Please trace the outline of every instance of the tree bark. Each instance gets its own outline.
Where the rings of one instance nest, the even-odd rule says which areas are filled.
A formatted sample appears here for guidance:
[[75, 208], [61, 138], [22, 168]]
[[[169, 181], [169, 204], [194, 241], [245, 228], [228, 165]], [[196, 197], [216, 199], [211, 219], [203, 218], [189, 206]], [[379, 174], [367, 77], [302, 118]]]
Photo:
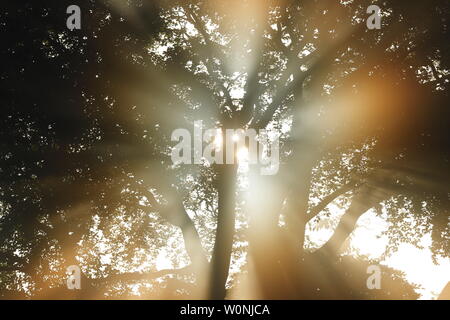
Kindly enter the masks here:
[[226, 283], [228, 276], [232, 249], [235, 221], [235, 188], [237, 169], [237, 165], [222, 165], [219, 169], [218, 202], [218, 213], [216, 234], [214, 247], [211, 262], [211, 269], [209, 286], [209, 298], [215, 300], [221, 300], [225, 298], [226, 294]]

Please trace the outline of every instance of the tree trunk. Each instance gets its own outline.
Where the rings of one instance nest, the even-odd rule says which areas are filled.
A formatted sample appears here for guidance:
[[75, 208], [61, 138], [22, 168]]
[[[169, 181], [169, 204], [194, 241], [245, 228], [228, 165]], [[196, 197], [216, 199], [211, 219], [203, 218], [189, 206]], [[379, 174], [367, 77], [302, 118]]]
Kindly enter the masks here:
[[226, 294], [226, 287], [225, 287], [229, 272], [234, 232], [235, 220], [235, 189], [237, 170], [237, 165], [222, 165], [219, 169], [218, 202], [218, 213], [216, 234], [211, 263], [210, 285], [209, 292], [209, 298], [215, 300], [221, 300], [225, 298]]
[[297, 277], [298, 263], [298, 254], [296, 251], [295, 242], [286, 231], [278, 226], [279, 216], [282, 206], [284, 195], [283, 180], [278, 177], [268, 176], [262, 176], [255, 172], [251, 177], [248, 211], [250, 223], [249, 228], [249, 251], [254, 271], [251, 276], [255, 278], [259, 291], [253, 295], [261, 299], [290, 299], [295, 298], [298, 290], [298, 281]]

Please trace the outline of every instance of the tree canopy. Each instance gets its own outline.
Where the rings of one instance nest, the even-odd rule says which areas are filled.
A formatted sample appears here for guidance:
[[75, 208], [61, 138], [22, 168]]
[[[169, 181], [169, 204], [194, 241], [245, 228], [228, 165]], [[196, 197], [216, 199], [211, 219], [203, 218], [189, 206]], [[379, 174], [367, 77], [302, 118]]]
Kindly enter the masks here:
[[[450, 257], [449, 82], [450, 78], [449, 1], [439, 0], [422, 1], [250, 0], [206, 1], [202, 0], [158, 1], [128, 0], [81, 1], [81, 30], [70, 30], [65, 26], [69, 1], [9, 1], [0, 14], [2, 67], [0, 74], [2, 104], [0, 122], [0, 296], [5, 297], [48, 297], [65, 286], [67, 265], [80, 265], [85, 285], [78, 296], [64, 290], [68, 297], [100, 298], [127, 297], [138, 291], [144, 298], [191, 297], [222, 299], [247, 288], [250, 298], [380, 298], [360, 284], [368, 261], [342, 257], [340, 249], [353, 231], [359, 218], [371, 208], [387, 222], [388, 255], [405, 242], [418, 245], [423, 236], [431, 233], [433, 257]], [[212, 164], [175, 165], [171, 160], [172, 132], [180, 127], [190, 130], [198, 119], [207, 127], [226, 129], [265, 129], [280, 136], [280, 168], [276, 175], [259, 175], [258, 165]], [[412, 288], [397, 271], [386, 269], [392, 293], [396, 298], [417, 298]], [[331, 224], [334, 233], [324, 245], [317, 247], [309, 240], [307, 228], [318, 228], [325, 223]], [[367, 7], [373, 3], [381, 7], [381, 29], [369, 30], [366, 25]], [[174, 268], [162, 269], [157, 265], [159, 255], [166, 255]], [[345, 212], [338, 217], [330, 208], [332, 202]]]

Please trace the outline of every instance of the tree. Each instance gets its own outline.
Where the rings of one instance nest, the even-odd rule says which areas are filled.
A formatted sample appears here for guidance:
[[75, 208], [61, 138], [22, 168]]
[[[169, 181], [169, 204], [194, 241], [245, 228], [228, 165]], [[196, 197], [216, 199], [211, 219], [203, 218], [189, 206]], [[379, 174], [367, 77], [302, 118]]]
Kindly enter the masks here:
[[[345, 276], [331, 267], [339, 258], [339, 249], [351, 233], [360, 217], [373, 207], [390, 222], [388, 251], [395, 250], [400, 242], [416, 243], [425, 234], [432, 232], [434, 256], [450, 256], [449, 200], [448, 85], [449, 81], [448, 6], [444, 1], [418, 2], [374, 1], [233, 1], [127, 1], [83, 2], [81, 30], [68, 31], [65, 24], [67, 1], [43, 1], [39, 4], [10, 2], [0, 17], [4, 30], [1, 60], [10, 61], [1, 74], [3, 104], [1, 134], [2, 153], [0, 177], [1, 214], [0, 227], [1, 277], [4, 295], [18, 291], [30, 296], [49, 293], [48, 288], [60, 286], [67, 265], [80, 264], [89, 286], [85, 296], [126, 295], [131, 281], [150, 285], [157, 292], [221, 299], [226, 297], [230, 266], [247, 253], [262, 298], [308, 298], [316, 294], [305, 281], [312, 276], [309, 264], [321, 264], [337, 279]], [[254, 128], [280, 133], [280, 169], [277, 175], [260, 176], [257, 164], [246, 173], [239, 170], [239, 165], [174, 165], [170, 159], [171, 133], [178, 128], [191, 128], [195, 120], [202, 120], [206, 127], [227, 129]], [[308, 249], [306, 226], [325, 220], [332, 202], [345, 210], [328, 242], [316, 251]], [[170, 242], [176, 248], [173, 260], [176, 269], [156, 271], [154, 265], [148, 266]], [[381, 30], [366, 29], [367, 7], [375, 3], [383, 10]], [[165, 292], [155, 279], [166, 277]], [[248, 179], [248, 187], [242, 187], [242, 179]]]

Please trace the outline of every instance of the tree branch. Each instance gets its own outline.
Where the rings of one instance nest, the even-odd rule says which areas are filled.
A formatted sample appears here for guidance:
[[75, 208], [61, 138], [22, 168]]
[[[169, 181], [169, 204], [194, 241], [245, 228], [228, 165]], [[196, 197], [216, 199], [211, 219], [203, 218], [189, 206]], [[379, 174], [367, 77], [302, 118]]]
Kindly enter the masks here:
[[313, 208], [310, 210], [309, 214], [306, 219], [306, 222], [308, 222], [318, 215], [321, 212], [334, 200], [340, 196], [355, 188], [361, 186], [356, 183], [358, 182], [353, 180], [346, 184], [345, 184], [333, 192], [322, 199], [322, 201]]
[[[188, 21], [192, 23], [202, 36], [207, 46], [209, 52], [214, 52], [214, 44], [209, 38], [209, 36], [204, 27], [200, 22], [200, 18], [186, 5], [183, 7], [187, 14], [186, 15]], [[224, 92], [226, 103], [231, 109], [233, 106], [233, 104], [231, 96], [229, 90], [225, 86], [222, 81], [220, 81], [218, 77], [214, 75], [213, 67], [210, 61], [210, 57], [206, 57], [205, 62], [208, 72], [214, 80], [216, 86]], [[222, 68], [221, 71], [224, 75], [225, 73]], [[222, 56], [222, 61], [224, 59]]]
[[[291, 93], [295, 89], [303, 86], [303, 82], [314, 72], [329, 65], [329, 62], [333, 60], [334, 55], [341, 47], [345, 45], [357, 35], [365, 31], [365, 24], [360, 24], [357, 28], [339, 40], [336, 40], [335, 43], [323, 50], [322, 54], [312, 56], [312, 58], [316, 60], [310, 63], [311, 65], [308, 69], [300, 74], [294, 74], [294, 79], [285, 87], [280, 90], [271, 103], [264, 112], [263, 114], [256, 124], [256, 129], [261, 129], [267, 126], [267, 124], [271, 121], [274, 114], [283, 102]], [[307, 56], [308, 60], [312, 60], [310, 56]]]
[[167, 205], [163, 206], [159, 204], [152, 193], [144, 188], [145, 195], [149, 202], [152, 208], [156, 209], [161, 216], [173, 225], [178, 227], [181, 229], [185, 245], [185, 248], [190, 258], [193, 265], [200, 267], [208, 263], [201, 241], [200, 237], [193, 221], [187, 213], [182, 202], [178, 197], [177, 191], [173, 190], [170, 191], [169, 200]]
[[340, 220], [339, 223], [330, 239], [320, 248], [313, 253], [314, 254], [324, 256], [331, 256], [337, 254], [339, 250], [345, 241], [353, 231], [359, 218], [376, 204], [388, 198], [392, 193], [373, 186], [365, 185], [365, 187], [358, 192], [353, 198], [350, 206]]
[[187, 274], [194, 271], [192, 265], [187, 266], [182, 268], [176, 269], [164, 269], [159, 271], [146, 273], [135, 272], [115, 274], [102, 279], [97, 279], [91, 281], [97, 282], [104, 283], [102, 282], [125, 281], [134, 281], [151, 280], [155, 279], [169, 275], [178, 275]]

